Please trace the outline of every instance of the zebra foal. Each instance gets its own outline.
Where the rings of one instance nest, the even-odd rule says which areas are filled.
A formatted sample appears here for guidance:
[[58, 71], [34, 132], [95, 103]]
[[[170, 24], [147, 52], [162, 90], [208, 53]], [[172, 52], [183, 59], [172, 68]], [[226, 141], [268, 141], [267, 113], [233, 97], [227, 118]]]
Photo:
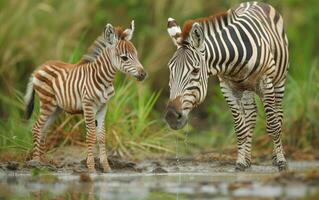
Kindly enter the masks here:
[[35, 92], [38, 96], [40, 101], [40, 114], [37, 119], [32, 128], [33, 138], [33, 160], [40, 162], [45, 150], [45, 140], [47, 129], [62, 110], [71, 114], [83, 114], [85, 120], [87, 132], [86, 141], [88, 147], [87, 158], [87, 166], [90, 172], [95, 172], [94, 153], [96, 138], [99, 144], [99, 150], [100, 162], [103, 167], [104, 173], [110, 171], [105, 148], [105, 136], [104, 119], [106, 111], [106, 105], [109, 100], [114, 94], [113, 80], [117, 71], [119, 71], [130, 75], [141, 81], [147, 76], [137, 56], [137, 52], [134, 46], [130, 41], [133, 35], [134, 29], [134, 22], [132, 20], [131, 27], [125, 30], [119, 27], [115, 28], [110, 24], [106, 25], [104, 31], [95, 41], [89, 50], [88, 54], [84, 55], [78, 64], [71, 64], [58, 61], [50, 61], [43, 64], [36, 70], [32, 73], [25, 97], [26, 109], [26, 118], [30, 119], [33, 109]]
[[208, 78], [213, 75], [219, 78], [221, 90], [229, 106], [234, 119], [235, 131], [237, 138], [238, 153], [236, 163], [236, 170], [243, 170], [251, 166], [251, 152], [252, 134], [255, 127], [257, 113], [257, 109], [254, 95], [255, 93], [261, 98], [266, 115], [266, 126], [268, 134], [272, 137], [274, 146], [273, 151], [273, 164], [278, 166], [279, 170], [285, 170], [287, 166], [282, 146], [281, 137], [283, 118], [282, 101], [284, 94], [284, 88], [288, 67], [288, 41], [284, 30], [282, 17], [272, 6], [259, 2], [246, 2], [234, 7], [223, 13], [214, 16], [186, 21], [182, 31], [174, 19], [168, 18], [168, 32], [177, 48], [168, 64], [170, 72], [169, 84], [170, 88], [170, 95], [165, 118], [171, 128], [180, 130], [187, 122], [187, 117], [190, 111], [204, 100], [207, 92]]

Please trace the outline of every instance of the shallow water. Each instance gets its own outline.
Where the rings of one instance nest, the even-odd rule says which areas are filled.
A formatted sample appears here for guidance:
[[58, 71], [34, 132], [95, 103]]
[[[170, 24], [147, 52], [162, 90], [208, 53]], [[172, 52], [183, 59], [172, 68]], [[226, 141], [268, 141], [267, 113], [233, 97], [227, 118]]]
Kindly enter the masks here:
[[29, 173], [22, 173], [4, 172], [0, 173], [0, 199], [50, 199], [54, 198], [69, 199], [163, 199], [208, 199], [215, 198], [219, 199], [248, 198], [253, 198], [257, 199], [262, 198], [271, 199], [275, 198], [292, 199], [307, 198], [319, 196], [319, 186], [318, 181], [314, 182], [305, 182], [303, 178], [304, 171], [319, 168], [319, 162], [290, 162], [289, 165], [293, 173], [281, 177], [275, 168], [270, 166], [254, 165], [249, 171], [237, 173], [233, 169], [234, 165], [228, 165], [224, 166], [206, 163], [181, 162], [178, 166], [171, 164], [162, 167], [168, 172], [166, 173], [154, 173], [150, 172], [151, 166], [145, 167], [143, 173], [116, 171], [110, 174], [96, 174], [90, 175], [91, 182], [84, 182], [78, 174], [66, 173], [53, 173], [36, 177], [32, 177]]

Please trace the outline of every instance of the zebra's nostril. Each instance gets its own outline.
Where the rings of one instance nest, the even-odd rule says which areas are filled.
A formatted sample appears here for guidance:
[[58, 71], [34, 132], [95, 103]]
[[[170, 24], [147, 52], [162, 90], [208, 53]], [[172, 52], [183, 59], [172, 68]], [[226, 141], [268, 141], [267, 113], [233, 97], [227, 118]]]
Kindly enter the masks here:
[[143, 79], [147, 76], [146, 72], [144, 71], [142, 71], [140, 75]]
[[176, 120], [178, 121], [182, 119], [182, 113], [177, 111], [174, 109], [169, 109], [166, 114], [166, 119], [171, 120]]
[[182, 118], [182, 114], [180, 112], [176, 112], [176, 116], [177, 120], [180, 120]]

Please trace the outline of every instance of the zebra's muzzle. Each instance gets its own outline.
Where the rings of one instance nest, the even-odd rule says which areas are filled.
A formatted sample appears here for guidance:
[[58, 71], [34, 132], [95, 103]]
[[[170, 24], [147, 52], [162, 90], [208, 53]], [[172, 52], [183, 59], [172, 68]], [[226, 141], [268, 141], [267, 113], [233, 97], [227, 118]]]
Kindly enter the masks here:
[[187, 119], [183, 114], [179, 104], [180, 104], [180, 99], [179, 97], [177, 98], [168, 104], [167, 109], [167, 111], [165, 115], [165, 119], [171, 128], [175, 130], [183, 128], [186, 124], [187, 123]]
[[181, 129], [182, 128], [186, 125], [187, 121], [183, 114], [180, 113], [175, 111], [176, 110], [169, 110], [166, 112], [165, 119], [166, 121], [170, 127], [171, 128], [175, 130]]

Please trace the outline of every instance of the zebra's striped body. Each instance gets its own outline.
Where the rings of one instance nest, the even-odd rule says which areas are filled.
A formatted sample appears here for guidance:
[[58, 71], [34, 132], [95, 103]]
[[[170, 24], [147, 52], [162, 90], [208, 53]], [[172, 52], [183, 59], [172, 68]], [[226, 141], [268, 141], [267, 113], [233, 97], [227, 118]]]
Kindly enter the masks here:
[[177, 47], [176, 51], [169, 64], [170, 72], [170, 99], [167, 110], [166, 119], [170, 126], [175, 129], [181, 128], [185, 125], [189, 111], [204, 100], [207, 92], [207, 80], [210, 74], [218, 76], [222, 92], [231, 110], [234, 119], [238, 148], [238, 154], [236, 168], [242, 170], [250, 166], [251, 162], [251, 151], [252, 133], [255, 126], [257, 111], [254, 95], [255, 92], [261, 99], [264, 105], [267, 123], [267, 132], [272, 136], [274, 144], [273, 162], [281, 170], [287, 167], [280, 138], [283, 118], [282, 105], [282, 100], [284, 93], [284, 85], [288, 68], [288, 41], [283, 26], [283, 20], [279, 13], [271, 6], [260, 2], [246, 2], [218, 15], [189, 21], [185, 23], [182, 31], [171, 17], [168, 22], [168, 31]]
[[117, 71], [121, 71], [129, 74], [142, 81], [146, 75], [137, 57], [136, 49], [130, 41], [134, 30], [134, 22], [132, 22], [131, 28], [124, 31], [119, 29], [115, 29], [108, 23], [103, 34], [95, 42], [91, 49], [91, 53], [84, 56], [82, 60], [77, 64], [70, 64], [57, 61], [50, 61], [42, 65], [33, 74], [27, 90], [26, 98], [27, 110], [27, 118], [31, 117], [34, 92], [38, 94], [40, 102], [40, 114], [32, 129], [34, 141], [33, 160], [40, 161], [45, 149], [45, 138], [47, 129], [54, 119], [62, 110], [72, 114], [84, 114], [87, 131], [87, 137], [88, 153], [87, 164], [90, 172], [94, 172], [94, 159], [93, 152], [96, 139], [98, 140], [100, 152], [100, 160], [105, 172], [110, 171], [106, 155], [105, 147], [104, 118], [106, 111], [106, 104], [110, 98], [114, 95], [114, 90], [112, 82]]

